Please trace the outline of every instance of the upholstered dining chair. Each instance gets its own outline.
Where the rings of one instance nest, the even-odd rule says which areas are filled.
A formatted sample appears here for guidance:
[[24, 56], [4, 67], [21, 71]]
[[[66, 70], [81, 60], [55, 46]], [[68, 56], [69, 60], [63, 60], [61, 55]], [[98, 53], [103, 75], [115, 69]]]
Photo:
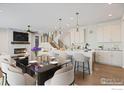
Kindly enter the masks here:
[[72, 66], [68, 65], [70, 66], [64, 67], [56, 71], [53, 77], [45, 82], [45, 85], [73, 85], [74, 83], [74, 70], [73, 66]]
[[4, 57], [0, 57], [1, 70], [2, 70], [4, 78], [4, 85], [34, 85], [35, 84], [35, 80], [30, 76], [28, 74], [24, 74], [22, 71], [22, 69], [21, 69], [15, 65], [15, 61], [13, 60], [8, 56], [2, 56]]
[[1, 67], [3, 71], [4, 72], [5, 72], [7, 76], [6, 77], [6, 84], [11, 85], [35, 85], [35, 79], [28, 75], [29, 74], [24, 74], [21, 70], [17, 68], [3, 62], [1, 63]]
[[[3, 54], [5, 55], [0, 55], [0, 64], [2, 75], [2, 79], [3, 77], [2, 81], [2, 85], [7, 85], [8, 84], [7, 80], [7, 76], [6, 72], [9, 65], [10, 63], [11, 65], [10, 61], [11, 63], [10, 59], [10, 55]], [[3, 64], [3, 62], [5, 63], [7, 64]]]
[[[82, 63], [83, 67], [82, 65], [83, 69], [83, 80], [84, 78], [85, 72], [87, 69], [90, 75], [90, 65], [89, 60], [90, 58], [85, 56], [81, 53], [75, 53], [73, 57], [75, 62], [75, 71], [76, 69], [79, 70], [79, 68], [81, 65]], [[86, 66], [87, 63], [87, 68]]]

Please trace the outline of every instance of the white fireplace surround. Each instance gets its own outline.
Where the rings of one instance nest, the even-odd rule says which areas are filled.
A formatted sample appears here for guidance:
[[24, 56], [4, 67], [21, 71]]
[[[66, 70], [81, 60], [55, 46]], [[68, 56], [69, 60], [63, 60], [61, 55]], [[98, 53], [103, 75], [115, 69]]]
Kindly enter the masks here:
[[[10, 29], [0, 28], [0, 34], [1, 32], [0, 36], [2, 40], [0, 40], [0, 45], [1, 43], [0, 49], [0, 53], [8, 54], [12, 56], [16, 56], [18, 54], [14, 54], [14, 49], [17, 48], [26, 48], [27, 50], [27, 54], [30, 55], [31, 55], [31, 46], [33, 46], [31, 43], [32, 39], [31, 41], [31, 36], [29, 33], [29, 40], [30, 44], [11, 44], [12, 41], [13, 43], [13, 31], [15, 31], [24, 32], [24, 31], [17, 29]], [[31, 56], [28, 58], [31, 59]]]

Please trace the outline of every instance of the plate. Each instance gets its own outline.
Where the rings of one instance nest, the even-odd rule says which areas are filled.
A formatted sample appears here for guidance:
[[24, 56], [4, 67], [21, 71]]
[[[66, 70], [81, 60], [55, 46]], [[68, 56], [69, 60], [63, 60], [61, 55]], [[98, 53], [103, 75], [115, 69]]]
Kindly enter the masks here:
[[58, 62], [56, 61], [51, 61], [50, 64], [58, 64]]

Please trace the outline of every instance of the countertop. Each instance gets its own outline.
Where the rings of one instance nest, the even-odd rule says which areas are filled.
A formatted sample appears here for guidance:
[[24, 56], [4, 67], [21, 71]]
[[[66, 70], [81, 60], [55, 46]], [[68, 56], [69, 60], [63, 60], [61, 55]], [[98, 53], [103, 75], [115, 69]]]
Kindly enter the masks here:
[[100, 50], [102, 49], [95, 49], [95, 51], [120, 51], [120, 52], [124, 50], [110, 50], [106, 49]]

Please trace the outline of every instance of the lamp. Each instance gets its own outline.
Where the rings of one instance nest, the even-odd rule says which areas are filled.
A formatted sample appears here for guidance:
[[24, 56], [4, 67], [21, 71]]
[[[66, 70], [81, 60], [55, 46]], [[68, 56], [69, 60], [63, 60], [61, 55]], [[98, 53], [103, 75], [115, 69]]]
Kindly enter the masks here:
[[59, 32], [61, 35], [62, 27], [62, 19], [60, 17], [59, 22]]
[[79, 27], [78, 18], [79, 14], [80, 13], [76, 12], [77, 20], [76, 29], [77, 33], [79, 31]]

